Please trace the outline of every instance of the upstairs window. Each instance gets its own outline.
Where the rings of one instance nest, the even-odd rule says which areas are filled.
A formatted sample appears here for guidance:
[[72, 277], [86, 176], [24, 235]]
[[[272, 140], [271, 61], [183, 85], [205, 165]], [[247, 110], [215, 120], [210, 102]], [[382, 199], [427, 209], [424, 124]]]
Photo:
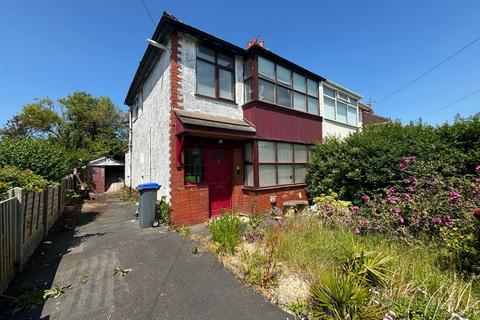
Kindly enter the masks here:
[[355, 98], [344, 93], [323, 85], [324, 118], [333, 120], [354, 126], [358, 126], [358, 100]]
[[234, 73], [234, 57], [223, 54], [202, 46], [199, 46], [197, 50], [196, 73], [196, 90], [197, 94], [234, 101], [234, 86], [235, 82]]
[[[258, 60], [258, 99], [264, 101], [300, 111], [309, 113], [319, 115], [319, 105], [318, 82], [308, 78], [285, 67], [275, 63], [259, 55]], [[246, 82], [246, 90], [250, 84]]]

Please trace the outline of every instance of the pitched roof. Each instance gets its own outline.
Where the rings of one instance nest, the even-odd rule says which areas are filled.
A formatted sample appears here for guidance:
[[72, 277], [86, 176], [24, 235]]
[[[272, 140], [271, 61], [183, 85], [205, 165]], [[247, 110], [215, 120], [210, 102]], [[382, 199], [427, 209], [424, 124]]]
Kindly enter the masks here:
[[[166, 45], [169, 35], [174, 31], [184, 32], [193, 35], [198, 39], [207, 43], [214, 48], [225, 50], [237, 55], [246, 56], [253, 52], [257, 52], [267, 57], [275, 60], [294, 70], [305, 74], [319, 81], [325, 81], [325, 78], [294, 63], [276, 54], [271, 51], [256, 44], [248, 49], [242, 48], [184, 23], [179, 20], [171, 14], [164, 12], [151, 38], [157, 42]], [[135, 97], [139, 89], [143, 84], [161, 54], [165, 54], [160, 49], [149, 45], [146, 50], [133, 79], [129, 89], [125, 100], [125, 104], [131, 106], [134, 102]]]
[[121, 162], [107, 157], [102, 157], [91, 161], [87, 163], [87, 166], [124, 166], [124, 163]]

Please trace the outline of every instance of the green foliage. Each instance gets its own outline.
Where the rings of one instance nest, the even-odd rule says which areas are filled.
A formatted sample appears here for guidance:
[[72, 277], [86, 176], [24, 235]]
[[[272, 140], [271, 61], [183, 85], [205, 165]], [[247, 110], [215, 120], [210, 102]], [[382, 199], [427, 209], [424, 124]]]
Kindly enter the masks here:
[[238, 216], [231, 213], [229, 213], [217, 218], [210, 219], [207, 226], [212, 236], [213, 241], [218, 244], [221, 251], [228, 253], [233, 254], [236, 246], [241, 239], [241, 235], [240, 231], [241, 227], [241, 222]]
[[312, 286], [311, 291], [312, 298], [311, 303], [314, 318], [319, 319], [333, 319], [337, 320], [354, 319], [374, 320], [381, 319], [385, 312], [380, 308], [372, 304], [372, 296], [368, 289], [358, 284], [355, 278], [343, 274], [331, 272], [327, 272], [321, 276], [320, 280]]
[[128, 273], [132, 271], [132, 269], [131, 268], [117, 267], [116, 267], [114, 271], [114, 276], [118, 278], [122, 278], [126, 276]]
[[309, 319], [309, 315], [311, 314], [311, 310], [308, 301], [298, 300], [296, 300], [289, 305], [288, 308], [291, 311], [297, 316], [301, 319]]
[[156, 218], [162, 220], [164, 224], [168, 225], [172, 225], [171, 218], [171, 209], [166, 199], [166, 196], [162, 196], [160, 203], [157, 205], [156, 210]]
[[242, 260], [241, 271], [243, 275], [243, 278], [248, 284], [258, 286], [265, 286], [269, 281], [267, 280], [268, 274], [268, 269], [267, 262], [268, 264], [268, 259], [267, 255], [258, 250], [252, 252], [242, 251], [240, 258]]
[[260, 215], [253, 214], [249, 215], [249, 220], [247, 225], [245, 229], [245, 240], [248, 242], [253, 242], [262, 238], [263, 236], [263, 231], [261, 227], [262, 222], [265, 220], [265, 215]]
[[372, 251], [366, 251], [362, 246], [353, 244], [350, 246], [345, 247], [346, 260], [342, 266], [346, 274], [351, 274], [360, 282], [368, 286], [379, 287], [385, 286], [391, 278], [392, 274], [391, 270], [389, 268], [388, 264], [391, 259], [391, 257]]
[[440, 233], [443, 241], [442, 252], [439, 262], [442, 265], [446, 268], [454, 266], [457, 269], [467, 273], [473, 273], [480, 274], [480, 238], [479, 240], [480, 224], [476, 221], [472, 221], [469, 223], [461, 226], [450, 228], [443, 226]]
[[34, 309], [44, 304], [44, 300], [43, 295], [43, 291], [39, 289], [32, 289], [32, 290], [24, 293], [13, 300], [10, 305], [13, 314], [25, 309]]
[[94, 97], [84, 92], [75, 92], [70, 95], [55, 102], [47, 98], [37, 100], [23, 107], [22, 112], [12, 118], [0, 133], [4, 139], [10, 137], [18, 138], [37, 137], [54, 141], [56, 145], [67, 151], [67, 156], [70, 166], [78, 166], [90, 160], [103, 156], [107, 156], [117, 159], [123, 159], [126, 148], [127, 135], [126, 114], [113, 104], [109, 98], [103, 97]]
[[179, 228], [178, 229], [178, 233], [183, 236], [189, 238], [191, 237], [193, 233], [192, 229], [187, 226], [183, 226]]
[[68, 203], [73, 204], [77, 204], [83, 202], [82, 195], [74, 190], [70, 189], [67, 189], [66, 192], [66, 198]]
[[453, 124], [434, 127], [421, 123], [413, 123], [406, 125], [394, 123], [367, 126], [360, 132], [353, 134], [341, 141], [336, 139], [326, 139], [323, 144], [319, 144], [309, 167], [307, 178], [309, 192], [314, 196], [325, 194], [331, 189], [345, 199], [358, 199], [365, 194], [371, 194], [380, 189], [392, 185], [401, 178], [401, 172], [397, 166], [405, 155], [412, 155], [421, 160], [434, 160], [453, 167], [458, 174], [473, 173], [475, 164], [480, 163], [480, 113], [470, 118], [466, 119], [457, 118]]
[[50, 181], [56, 181], [70, 173], [70, 166], [66, 159], [66, 152], [52, 141], [43, 139], [33, 138], [27, 138], [25, 139], [5, 139], [0, 142], [0, 167], [9, 165], [17, 167], [21, 169], [28, 169]]
[[37, 175], [30, 170], [22, 170], [12, 166], [6, 166], [1, 168], [0, 169], [0, 200], [7, 198], [7, 191], [14, 187], [20, 187], [25, 189], [29, 191], [40, 192], [44, 191], [45, 188], [49, 186], [50, 182], [38, 175]]
[[71, 286], [71, 284], [69, 284], [69, 285], [61, 287], [57, 286], [55, 286], [50, 289], [44, 290], [43, 294], [43, 298], [45, 299], [52, 298], [56, 298], [67, 291]]
[[128, 187], [124, 187], [122, 188], [122, 192], [121, 199], [124, 201], [134, 203], [138, 203], [139, 199], [139, 195], [134, 192]]

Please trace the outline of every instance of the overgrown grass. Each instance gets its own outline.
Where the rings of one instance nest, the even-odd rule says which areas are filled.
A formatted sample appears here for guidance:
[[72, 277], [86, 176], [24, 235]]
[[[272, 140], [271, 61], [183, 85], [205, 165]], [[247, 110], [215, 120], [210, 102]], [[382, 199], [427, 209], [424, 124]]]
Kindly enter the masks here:
[[359, 236], [346, 229], [329, 227], [323, 224], [319, 219], [312, 216], [299, 216], [289, 220], [283, 230], [272, 228], [269, 233], [276, 232], [278, 237], [277, 256], [281, 263], [293, 272], [300, 274], [314, 283], [321, 280], [322, 276], [325, 272], [336, 272], [348, 258], [348, 250], [352, 245], [361, 247], [366, 251], [371, 251], [389, 257], [388, 267], [393, 272], [382, 289], [384, 298], [392, 303], [399, 299], [427, 299], [426, 304], [450, 312], [462, 312], [468, 314], [480, 314], [480, 291], [478, 283], [473, 279], [463, 279], [453, 271], [443, 269], [438, 265], [439, 251], [435, 244], [426, 245], [401, 243], [376, 235], [365, 235]]

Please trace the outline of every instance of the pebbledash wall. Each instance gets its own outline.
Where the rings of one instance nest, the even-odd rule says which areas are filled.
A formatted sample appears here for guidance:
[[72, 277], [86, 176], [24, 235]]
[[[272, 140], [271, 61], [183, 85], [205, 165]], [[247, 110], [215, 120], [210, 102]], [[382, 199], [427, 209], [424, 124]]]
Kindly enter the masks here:
[[[158, 194], [158, 199], [165, 195], [169, 201], [170, 195], [170, 161], [169, 157], [170, 149], [170, 113], [171, 109], [170, 100], [170, 51], [162, 51], [159, 60], [154, 66], [152, 71], [146, 80], [141, 90], [143, 103], [143, 107], [138, 113], [137, 119], [132, 120], [132, 138], [131, 161], [133, 165], [130, 165], [130, 152], [126, 156], [126, 183], [134, 187], [141, 183], [153, 181], [158, 183], [162, 186]], [[167, 46], [171, 46], [170, 42]]]

